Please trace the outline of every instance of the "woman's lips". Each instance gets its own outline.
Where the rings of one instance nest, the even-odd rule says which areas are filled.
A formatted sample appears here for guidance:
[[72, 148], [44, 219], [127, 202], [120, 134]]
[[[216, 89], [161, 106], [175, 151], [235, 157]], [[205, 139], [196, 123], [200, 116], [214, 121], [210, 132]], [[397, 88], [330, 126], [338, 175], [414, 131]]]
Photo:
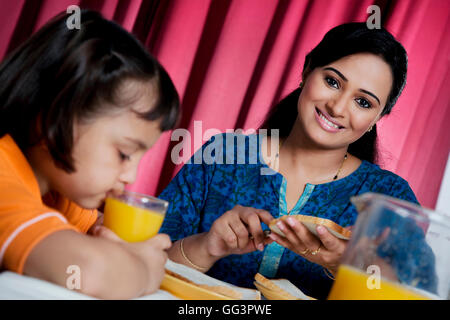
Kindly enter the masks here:
[[316, 112], [315, 113], [315, 117], [320, 126], [326, 131], [329, 132], [335, 133], [340, 131], [345, 128], [341, 126], [332, 122], [325, 117], [320, 111], [318, 108], [315, 108]]

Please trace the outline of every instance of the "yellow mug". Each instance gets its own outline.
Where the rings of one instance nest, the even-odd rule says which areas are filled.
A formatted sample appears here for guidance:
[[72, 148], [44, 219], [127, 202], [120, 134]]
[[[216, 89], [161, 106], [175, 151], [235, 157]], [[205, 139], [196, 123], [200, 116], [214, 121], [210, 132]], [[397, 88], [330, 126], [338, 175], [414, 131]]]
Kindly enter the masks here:
[[116, 196], [110, 196], [105, 200], [104, 217], [103, 225], [116, 233], [119, 237], [128, 242], [138, 242], [147, 240], [157, 234], [163, 222], [168, 206], [168, 202], [154, 197], [129, 191], [125, 191], [121, 194]]

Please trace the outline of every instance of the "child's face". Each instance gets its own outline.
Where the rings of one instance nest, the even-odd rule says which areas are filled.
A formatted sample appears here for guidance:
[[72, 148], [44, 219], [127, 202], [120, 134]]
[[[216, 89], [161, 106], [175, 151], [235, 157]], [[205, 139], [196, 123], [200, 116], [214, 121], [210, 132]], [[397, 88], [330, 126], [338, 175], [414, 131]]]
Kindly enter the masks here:
[[152, 90], [147, 90], [143, 95], [128, 108], [123, 108], [108, 115], [99, 116], [85, 124], [75, 124], [74, 129], [74, 144], [72, 152], [76, 172], [70, 174], [56, 167], [52, 161], [39, 161], [41, 175], [47, 180], [49, 190], [54, 190], [85, 208], [97, 208], [102, 202], [109, 192], [115, 192], [123, 190], [126, 184], [130, 184], [135, 181], [139, 162], [144, 154], [157, 140], [161, 134], [158, 121], [149, 121], [141, 118], [133, 111], [144, 112], [154, 105]]

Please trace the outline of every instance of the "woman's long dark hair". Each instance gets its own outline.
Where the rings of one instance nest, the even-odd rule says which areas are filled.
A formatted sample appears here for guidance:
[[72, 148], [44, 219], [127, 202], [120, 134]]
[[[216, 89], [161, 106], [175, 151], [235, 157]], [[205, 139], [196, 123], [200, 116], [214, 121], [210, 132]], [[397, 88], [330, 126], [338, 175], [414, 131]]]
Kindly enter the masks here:
[[[407, 54], [402, 45], [385, 29], [368, 29], [365, 23], [348, 23], [336, 27], [330, 30], [316, 47], [306, 56], [302, 74], [304, 78], [315, 68], [324, 66], [349, 55], [360, 53], [371, 53], [381, 57], [391, 67], [393, 78], [393, 84], [385, 106], [382, 112], [381, 117], [391, 112], [406, 83], [407, 65]], [[298, 116], [297, 105], [301, 90], [300, 86], [289, 94], [278, 103], [267, 116], [261, 128], [267, 129], [270, 135], [270, 129], [279, 129], [279, 137], [287, 137], [290, 133]], [[376, 163], [377, 159], [377, 135], [376, 124], [372, 130], [366, 133], [359, 139], [349, 145], [348, 152], [361, 159]]]
[[111, 108], [116, 109], [129, 106], [130, 101], [125, 101], [119, 91], [125, 80], [135, 80], [154, 88], [156, 103], [148, 113], [138, 113], [140, 117], [149, 120], [160, 120], [160, 129], [164, 131], [172, 129], [176, 125], [179, 115], [179, 97], [169, 76], [161, 65], [152, 57], [138, 40], [116, 23], [105, 19], [97, 11], [81, 10], [81, 29], [69, 29], [66, 22], [70, 15], [64, 12], [55, 17], [5, 59], [0, 66], [0, 138], [9, 133], [23, 152], [40, 142], [44, 142], [57, 166], [68, 172], [75, 171], [72, 158], [73, 136], [73, 124], [77, 121], [88, 120], [97, 115], [109, 112]]

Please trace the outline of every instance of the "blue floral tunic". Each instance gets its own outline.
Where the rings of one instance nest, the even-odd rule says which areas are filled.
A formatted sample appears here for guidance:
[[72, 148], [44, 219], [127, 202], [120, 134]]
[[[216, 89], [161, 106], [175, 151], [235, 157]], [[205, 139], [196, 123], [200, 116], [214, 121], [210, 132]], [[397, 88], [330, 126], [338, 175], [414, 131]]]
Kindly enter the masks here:
[[[167, 214], [160, 232], [169, 234], [173, 241], [209, 230], [215, 220], [237, 204], [267, 210], [275, 217], [291, 214], [299, 214], [315, 216], [330, 219], [343, 227], [355, 224], [358, 212], [349, 201], [350, 197], [368, 192], [377, 192], [416, 203], [419, 203], [406, 180], [367, 161], [363, 161], [357, 170], [344, 178], [318, 185], [308, 184], [292, 211], [288, 212], [285, 198], [287, 181], [281, 174], [269, 168], [262, 159], [261, 150], [262, 135], [246, 135], [231, 133], [215, 135], [197, 151], [189, 161], [185, 164], [159, 197], [170, 202]], [[322, 267], [275, 243], [266, 246], [264, 252], [256, 251], [243, 255], [230, 255], [216, 262], [207, 273], [213, 277], [239, 286], [253, 287], [254, 275], [259, 272], [269, 278], [283, 278], [288, 279], [306, 294], [321, 299], [326, 298], [333, 281], [325, 275]], [[268, 228], [263, 223], [263, 229]]]

